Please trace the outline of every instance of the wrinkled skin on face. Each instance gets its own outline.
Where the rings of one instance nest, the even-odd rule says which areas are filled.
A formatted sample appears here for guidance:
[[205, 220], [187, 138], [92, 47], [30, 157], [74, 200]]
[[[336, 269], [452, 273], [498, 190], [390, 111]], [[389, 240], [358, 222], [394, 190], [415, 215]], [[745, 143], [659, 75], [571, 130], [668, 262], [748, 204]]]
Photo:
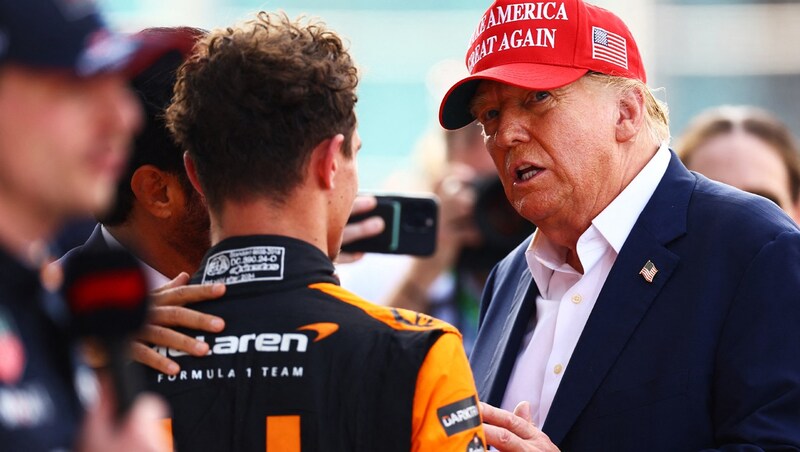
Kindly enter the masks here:
[[480, 84], [472, 102], [472, 111], [484, 128], [487, 149], [495, 163], [507, 196], [517, 211], [540, 228], [545, 235], [564, 246], [576, 241], [591, 222], [624, 188], [643, 166], [652, 154], [644, 156], [625, 151], [624, 142], [631, 140], [628, 132], [631, 112], [625, 108], [625, 96], [617, 90], [585, 77], [569, 85], [548, 91], [529, 90], [487, 80]]

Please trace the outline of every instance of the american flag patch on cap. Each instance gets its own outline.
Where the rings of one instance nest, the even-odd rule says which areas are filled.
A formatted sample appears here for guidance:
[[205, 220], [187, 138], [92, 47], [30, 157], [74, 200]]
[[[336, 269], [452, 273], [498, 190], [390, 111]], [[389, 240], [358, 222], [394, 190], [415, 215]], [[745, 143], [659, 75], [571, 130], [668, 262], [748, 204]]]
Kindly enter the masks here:
[[592, 48], [592, 59], [605, 61], [622, 67], [628, 69], [627, 43], [625, 38], [617, 34], [608, 31], [599, 27], [593, 27], [592, 34], [593, 39]]

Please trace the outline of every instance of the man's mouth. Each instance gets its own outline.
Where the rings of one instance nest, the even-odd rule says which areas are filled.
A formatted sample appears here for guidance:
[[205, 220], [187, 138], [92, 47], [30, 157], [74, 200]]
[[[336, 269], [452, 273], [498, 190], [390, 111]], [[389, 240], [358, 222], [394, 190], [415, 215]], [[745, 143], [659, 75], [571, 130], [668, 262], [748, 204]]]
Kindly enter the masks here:
[[518, 181], [526, 182], [525, 181], [529, 180], [538, 174], [543, 168], [538, 167], [528, 164], [524, 164], [518, 167], [515, 172]]

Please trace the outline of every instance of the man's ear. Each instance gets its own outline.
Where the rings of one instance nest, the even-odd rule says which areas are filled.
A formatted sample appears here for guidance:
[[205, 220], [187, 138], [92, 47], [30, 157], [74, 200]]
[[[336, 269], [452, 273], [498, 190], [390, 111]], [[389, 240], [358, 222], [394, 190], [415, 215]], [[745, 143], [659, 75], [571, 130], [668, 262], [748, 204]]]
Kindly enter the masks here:
[[200, 185], [195, 165], [188, 151], [183, 153], [184, 166], [189, 180], [194, 189], [205, 198], [205, 195]]
[[635, 138], [644, 125], [645, 115], [646, 114], [643, 94], [639, 89], [631, 88], [623, 92], [618, 99], [618, 114], [616, 126], [616, 138], [619, 143], [630, 141]]
[[171, 214], [171, 190], [170, 185], [175, 177], [153, 165], [148, 164], [137, 168], [132, 175], [130, 183], [131, 189], [139, 205], [146, 210], [152, 215], [161, 218], [168, 218]]
[[328, 190], [334, 188], [335, 175], [339, 168], [338, 157], [342, 150], [342, 146], [344, 141], [344, 134], [337, 134], [331, 138], [324, 140], [317, 145], [312, 152], [310, 173], [315, 180], [317, 180], [321, 187]]

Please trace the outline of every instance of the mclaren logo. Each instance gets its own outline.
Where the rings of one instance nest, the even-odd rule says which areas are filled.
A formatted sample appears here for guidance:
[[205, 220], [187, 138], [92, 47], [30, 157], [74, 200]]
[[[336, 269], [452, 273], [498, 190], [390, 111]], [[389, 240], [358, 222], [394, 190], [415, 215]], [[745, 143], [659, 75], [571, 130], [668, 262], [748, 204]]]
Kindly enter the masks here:
[[339, 325], [335, 323], [321, 322], [307, 325], [299, 327], [297, 330], [302, 331], [313, 331], [317, 332], [317, 336], [314, 340], [314, 342], [318, 342], [326, 338], [334, 333], [339, 330]]
[[[297, 328], [298, 333], [254, 333], [239, 335], [216, 336], [211, 338], [208, 355], [226, 355], [240, 353], [246, 353], [252, 350], [258, 352], [288, 352], [303, 353], [307, 351], [309, 339], [316, 343], [332, 335], [339, 329], [339, 324], [322, 322], [302, 326]], [[153, 348], [159, 353], [165, 356], [176, 357], [184, 356], [188, 354], [175, 349], [157, 346]], [[197, 340], [207, 342], [205, 336], [195, 336]]]

